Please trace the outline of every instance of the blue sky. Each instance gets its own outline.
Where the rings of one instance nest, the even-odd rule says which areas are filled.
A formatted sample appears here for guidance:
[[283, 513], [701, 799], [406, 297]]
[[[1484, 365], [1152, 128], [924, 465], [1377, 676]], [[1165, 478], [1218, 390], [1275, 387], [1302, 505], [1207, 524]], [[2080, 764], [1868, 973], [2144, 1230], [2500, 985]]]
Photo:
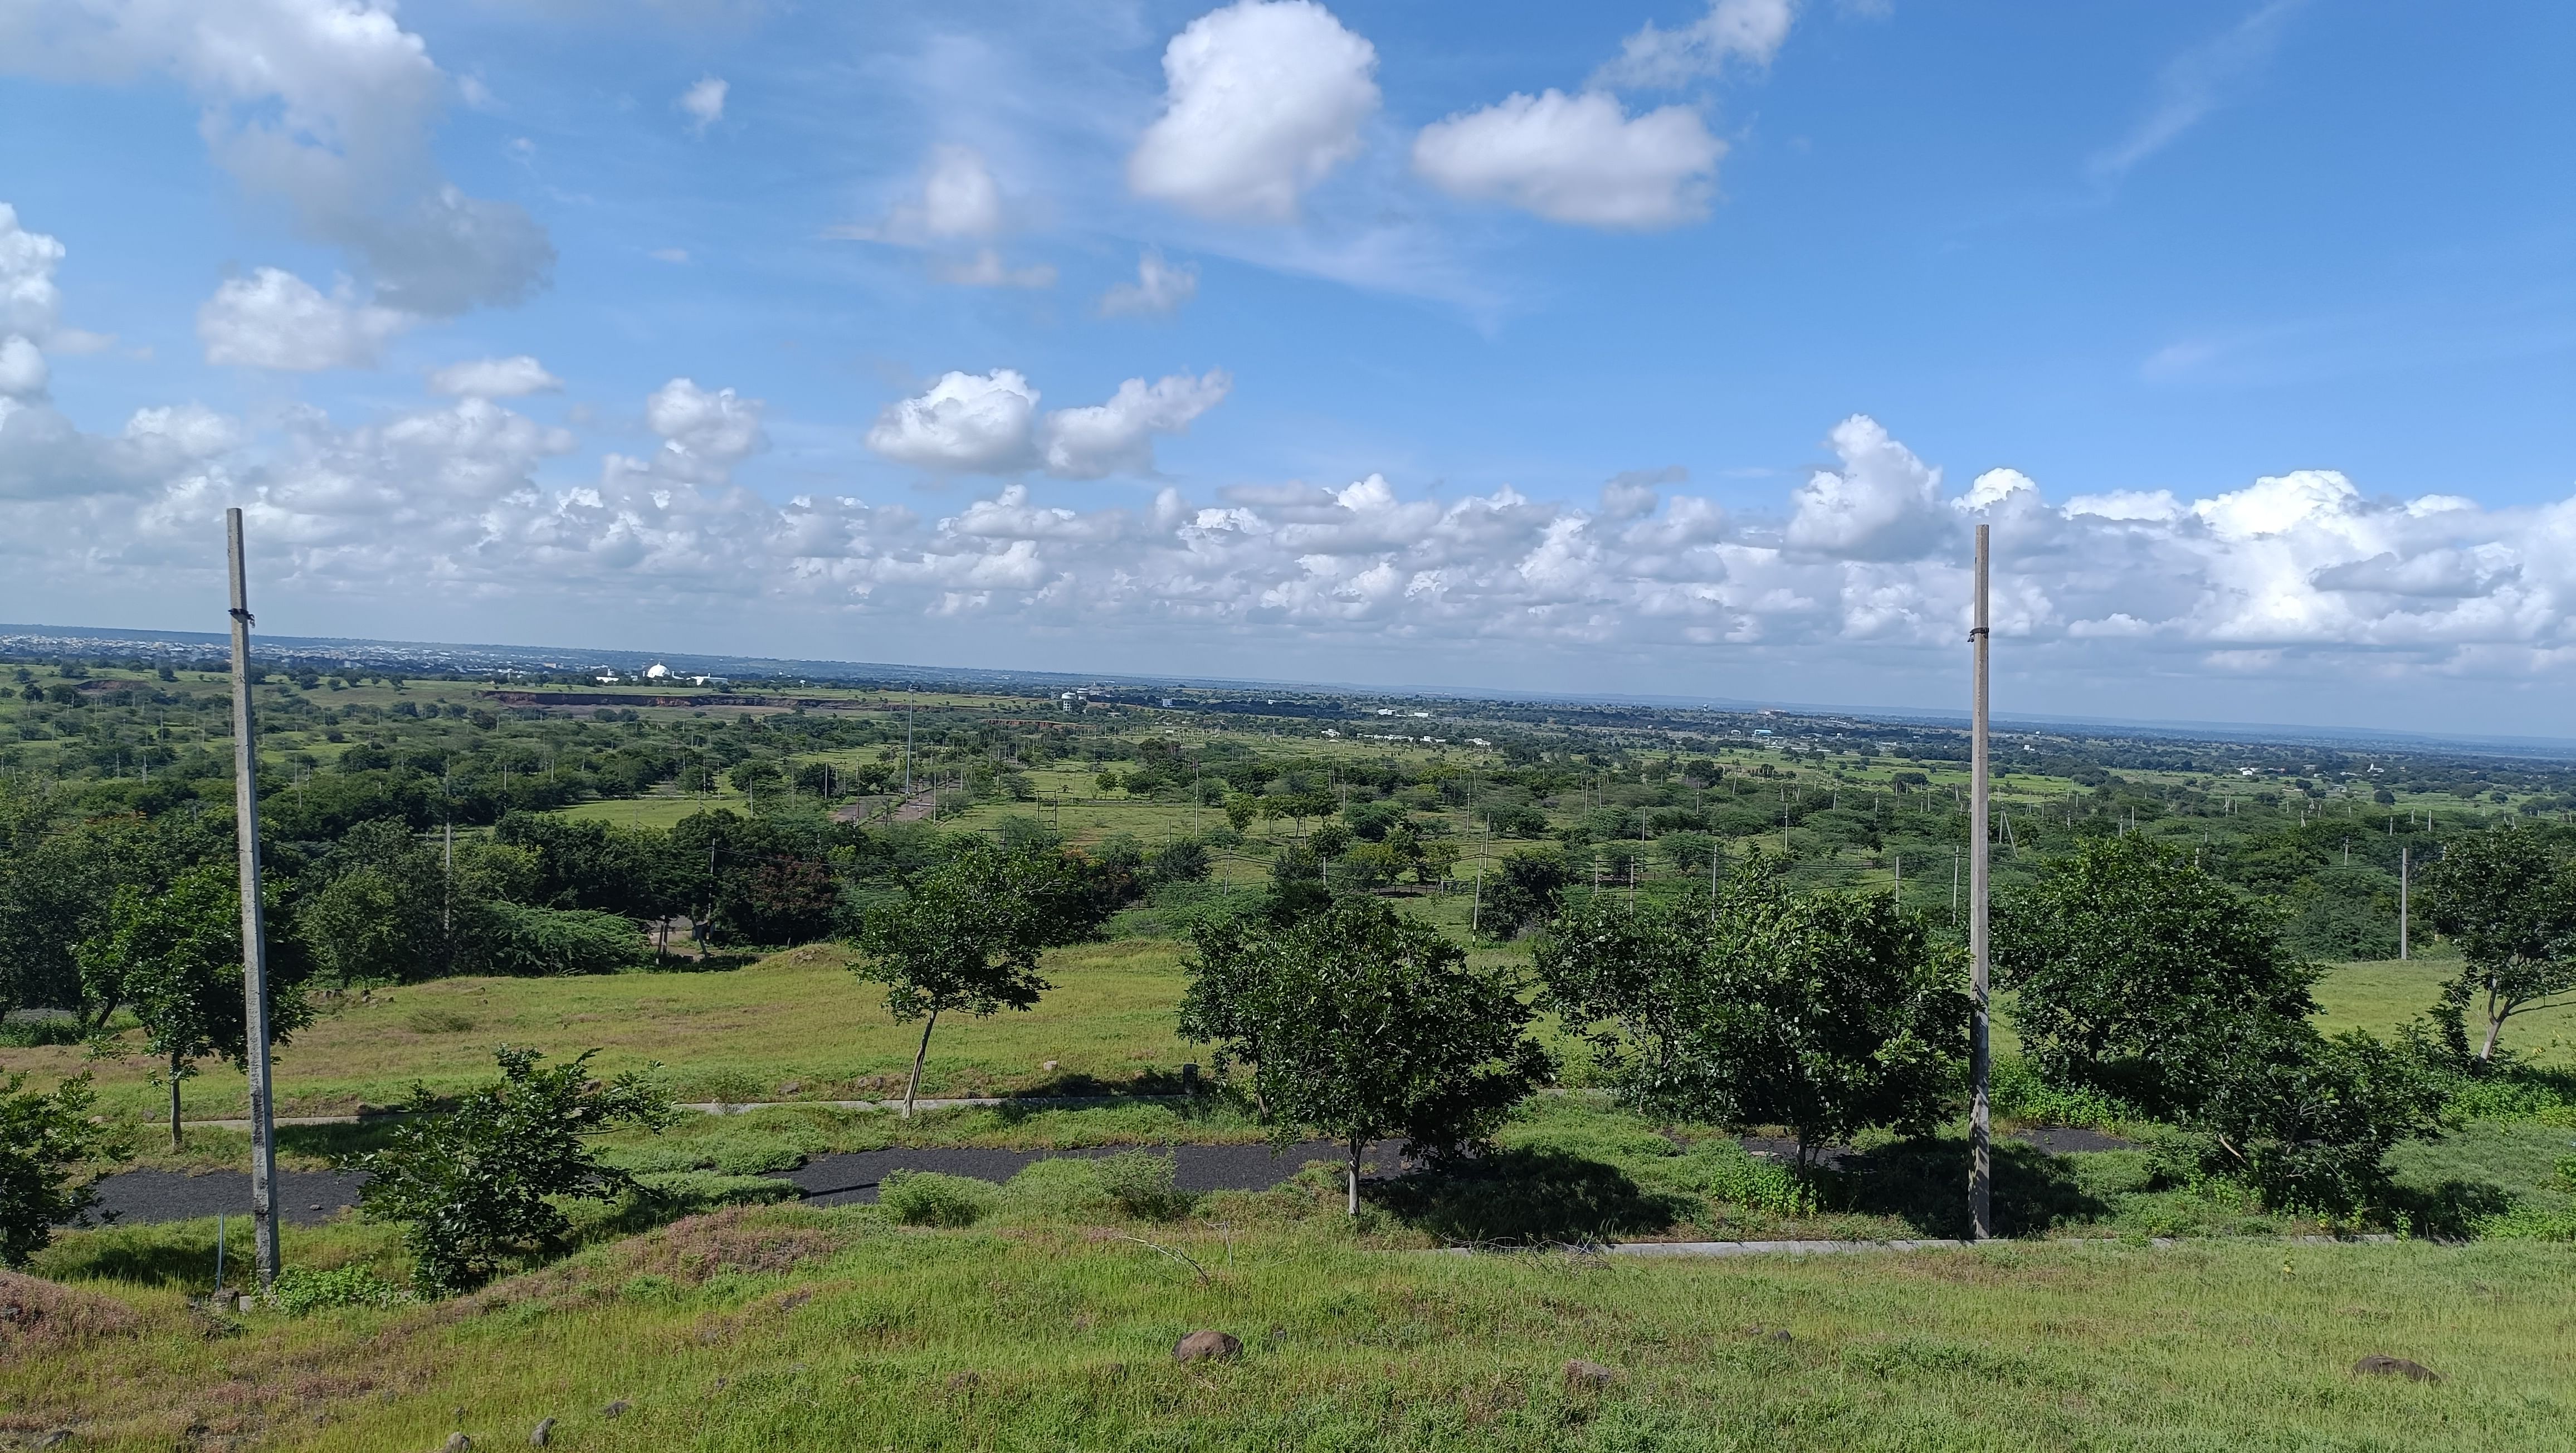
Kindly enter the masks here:
[[1998, 527], [2002, 698], [2030, 711], [2250, 720], [2556, 730], [2576, 649], [2576, 471], [2564, 435], [2576, 365], [2576, 103], [2558, 80], [2576, 25], [2565, 8], [2309, 3], [2080, 6], [1748, 0], [1633, 6], [406, 4], [398, 12], [324, 0], [0, 4], [0, 285], [14, 287], [0, 345], [0, 619], [193, 627], [218, 603], [213, 512], [240, 502], [269, 552], [263, 621], [287, 631], [1924, 706], [1957, 697], [1966, 526]]

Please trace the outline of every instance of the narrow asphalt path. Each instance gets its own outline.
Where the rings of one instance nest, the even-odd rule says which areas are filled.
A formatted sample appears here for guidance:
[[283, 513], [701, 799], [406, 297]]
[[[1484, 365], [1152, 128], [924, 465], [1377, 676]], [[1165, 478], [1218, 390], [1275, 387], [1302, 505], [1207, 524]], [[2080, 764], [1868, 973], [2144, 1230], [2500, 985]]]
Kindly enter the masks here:
[[[968, 1148], [916, 1148], [814, 1156], [802, 1167], [774, 1175], [798, 1187], [807, 1205], [874, 1204], [884, 1175], [896, 1169], [943, 1172], [1001, 1183], [1037, 1160], [1066, 1156], [1097, 1158], [1138, 1147], [1112, 1146], [1069, 1151], [1020, 1151]], [[95, 1183], [101, 1197], [93, 1215], [125, 1224], [145, 1224], [251, 1212], [250, 1178], [246, 1172], [184, 1173], [138, 1169], [107, 1176]], [[1189, 1191], [1268, 1189], [1288, 1179], [1310, 1160], [1341, 1161], [1344, 1151], [1327, 1142], [1293, 1144], [1274, 1156], [1269, 1145], [1180, 1145], [1144, 1148], [1168, 1151], [1175, 1157], [1179, 1187]], [[280, 1171], [277, 1201], [288, 1224], [316, 1224], [355, 1202], [363, 1177], [348, 1173]], [[1384, 1173], [1397, 1169], [1399, 1146], [1389, 1142], [1374, 1149], [1368, 1160]]]
[[[773, 1174], [798, 1188], [806, 1205], [874, 1204], [884, 1176], [894, 1170], [935, 1171], [1002, 1183], [1037, 1160], [1067, 1156], [1097, 1158], [1140, 1147], [1109, 1146], [1067, 1151], [1020, 1151], [973, 1148], [907, 1148], [814, 1156], [797, 1169]], [[250, 1213], [250, 1190], [247, 1172], [186, 1173], [137, 1169], [104, 1177], [95, 1184], [101, 1195], [96, 1212], [127, 1225]], [[1186, 1191], [1263, 1190], [1284, 1182], [1310, 1161], [1341, 1162], [1344, 1151], [1330, 1142], [1310, 1141], [1288, 1146], [1274, 1155], [1268, 1144], [1147, 1146], [1174, 1155], [1179, 1187]], [[314, 1224], [355, 1203], [362, 1177], [348, 1173], [281, 1171], [277, 1201], [288, 1224]], [[2091, 1130], [2029, 1130], [2009, 1137], [2053, 1154], [2078, 1154], [2128, 1148], [2129, 1143]], [[1402, 1169], [1397, 1143], [1374, 1146], [1366, 1159], [1382, 1176]], [[1789, 1143], [1748, 1138], [1747, 1147], [1757, 1153], [1786, 1157]]]

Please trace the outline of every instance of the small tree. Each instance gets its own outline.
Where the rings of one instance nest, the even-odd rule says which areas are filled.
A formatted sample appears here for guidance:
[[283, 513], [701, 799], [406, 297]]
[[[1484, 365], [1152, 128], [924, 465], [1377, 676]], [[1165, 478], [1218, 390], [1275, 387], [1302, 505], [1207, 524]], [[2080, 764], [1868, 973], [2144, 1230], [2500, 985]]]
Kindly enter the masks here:
[[[552, 1197], [607, 1199], [635, 1185], [626, 1173], [596, 1162], [587, 1138], [624, 1125], [662, 1128], [676, 1117], [666, 1096], [632, 1072], [604, 1084], [588, 1074], [593, 1050], [559, 1065], [541, 1068], [536, 1050], [504, 1047], [496, 1055], [503, 1079], [471, 1093], [448, 1114], [426, 1114], [394, 1131], [389, 1145], [350, 1164], [365, 1176], [358, 1207], [368, 1219], [400, 1224], [414, 1261], [414, 1277], [425, 1289], [446, 1292], [477, 1286], [514, 1261], [559, 1254], [571, 1225]], [[411, 1109], [435, 1109], [429, 1090], [418, 1086]]]
[[71, 1184], [73, 1167], [110, 1151], [107, 1131], [90, 1120], [95, 1098], [87, 1074], [63, 1081], [48, 1095], [25, 1089], [25, 1075], [11, 1075], [0, 1087], [0, 1265], [21, 1269], [50, 1242], [55, 1227], [66, 1224], [88, 1224], [87, 1214], [98, 1198], [91, 1186]]
[[409, 931], [407, 900], [399, 885], [383, 871], [370, 867], [348, 871], [313, 895], [298, 915], [298, 925], [317, 964], [346, 987], [357, 981], [377, 979], [404, 980], [414, 977], [413, 968], [436, 939], [425, 941]]
[[2421, 1056], [2353, 1030], [2328, 1039], [2307, 1023], [2257, 1015], [2217, 1039], [2199, 1072], [2203, 1083], [2186, 1126], [2197, 1146], [2200, 1170], [2246, 1182], [2270, 1205], [2344, 1211], [2383, 1199], [2389, 1185], [2385, 1154], [2400, 1140], [2434, 1135], [2445, 1089]]
[[1549, 847], [1518, 850], [1502, 859], [1496, 873], [1485, 883], [1479, 915], [1481, 932], [1494, 939], [1509, 940], [1534, 924], [1543, 922], [1556, 913], [1566, 888], [1574, 879], [1563, 850]]
[[1451, 1156], [1486, 1138], [1513, 1106], [1553, 1072], [1550, 1057], [1524, 1033], [1534, 1015], [1511, 978], [1469, 968], [1465, 953], [1432, 927], [1377, 900], [1354, 897], [1291, 924], [1245, 926], [1236, 937], [1202, 939], [1183, 1013], [1184, 1034], [1219, 1043], [1221, 1053], [1252, 1065], [1256, 1094], [1271, 1114], [1273, 1139], [1285, 1145], [1307, 1126], [1348, 1147], [1348, 1211], [1357, 1214], [1360, 1159], [1368, 1143], [1400, 1134], [1409, 1153]]
[[2316, 1010], [2309, 992], [2318, 972], [2284, 944], [2275, 912], [2198, 868], [2181, 851], [2131, 835], [2094, 839], [2042, 867], [2037, 884], [1998, 902], [1993, 940], [1997, 983], [2016, 993], [2013, 1020], [2028, 1057], [2052, 1081], [2104, 1090], [2152, 1114], [2177, 1117], [2197, 1103], [2200, 1067], [2211, 1061], [2218, 1040], [2253, 1018], [2298, 1023]]
[[1802, 1171], [1817, 1149], [1873, 1126], [1921, 1135], [1941, 1118], [1965, 1043], [1968, 1008], [1956, 953], [1933, 949], [1922, 921], [1878, 895], [1792, 894], [1781, 881], [1776, 858], [1754, 854], [1736, 869], [1715, 903], [1695, 897], [1630, 910], [1622, 903], [1600, 898], [1564, 914], [1539, 955], [1550, 1003], [1600, 1046], [1623, 1100], [1648, 1113], [1745, 1129], [1774, 1124], [1791, 1130]]
[[[144, 1027], [147, 1049], [166, 1066], [171, 1144], [181, 1139], [180, 1085], [197, 1059], [218, 1055], [237, 1064], [246, 1062], [248, 1047], [238, 892], [229, 865], [208, 863], [182, 873], [157, 894], [130, 884], [115, 891], [106, 933], [80, 946], [84, 980], [103, 986], [110, 981]], [[273, 1039], [281, 1044], [313, 1017], [290, 959], [280, 954], [270, 975], [269, 1021]]]
[[924, 1020], [924, 1028], [907, 1083], [904, 1114], [912, 1116], [930, 1039], [941, 1015], [961, 1012], [987, 1018], [1005, 1007], [1026, 1012], [1052, 986], [1037, 973], [1043, 949], [1077, 940], [1096, 928], [1104, 911], [1102, 897], [1088, 889], [1079, 867], [1062, 855], [978, 847], [969, 850], [907, 889], [899, 899], [866, 912], [854, 945], [866, 956], [852, 968], [864, 979], [886, 985], [885, 1005], [898, 1021]]
[[2483, 1017], [2483, 1036], [2474, 1057], [2480, 1066], [2491, 1064], [2504, 1024], [2511, 1017], [2576, 1001], [2576, 878], [2538, 827], [2519, 826], [2453, 839], [2423, 874], [2428, 922], [2460, 946], [2466, 966], [2447, 986], [2436, 1016], [2456, 1025], [2473, 1005]]

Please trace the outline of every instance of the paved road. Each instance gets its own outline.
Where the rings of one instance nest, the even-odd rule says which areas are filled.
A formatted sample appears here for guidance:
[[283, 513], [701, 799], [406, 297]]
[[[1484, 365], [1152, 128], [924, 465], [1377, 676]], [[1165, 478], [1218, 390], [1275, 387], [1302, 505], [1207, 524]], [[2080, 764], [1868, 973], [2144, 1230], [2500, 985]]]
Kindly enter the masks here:
[[[1059, 1156], [1099, 1157], [1134, 1147], [1105, 1147], [1071, 1151], [1018, 1151], [966, 1148], [914, 1148], [815, 1156], [800, 1168], [777, 1174], [799, 1188], [807, 1205], [874, 1204], [885, 1173], [898, 1169], [945, 1172], [1001, 1183], [1037, 1160]], [[138, 1169], [99, 1180], [100, 1210], [129, 1225], [215, 1216], [218, 1212], [247, 1215], [251, 1206], [247, 1173], [223, 1172], [194, 1175]], [[1179, 1145], [1164, 1147], [1176, 1158], [1179, 1187], [1189, 1191], [1265, 1189], [1285, 1181], [1310, 1160], [1341, 1161], [1341, 1148], [1325, 1142], [1305, 1142], [1273, 1154], [1268, 1145]], [[361, 1177], [333, 1172], [284, 1172], [279, 1175], [279, 1203], [290, 1224], [315, 1224], [355, 1201]], [[2058, 1155], [2127, 1148], [2128, 1143], [2090, 1130], [2025, 1131], [2013, 1137]], [[1384, 1174], [1399, 1169], [1398, 1147], [1390, 1141], [1375, 1148], [1368, 1159]], [[1748, 1139], [1748, 1149], [1785, 1156], [1789, 1143]]]
[[[1111, 1147], [1064, 1152], [942, 1148], [904, 1149], [816, 1156], [798, 1169], [777, 1174], [799, 1188], [806, 1203], [820, 1205], [875, 1203], [884, 1174], [895, 1169], [947, 1172], [1001, 1183], [1034, 1161], [1059, 1155], [1098, 1157], [1134, 1147]], [[248, 1216], [252, 1202], [247, 1172], [192, 1174], [140, 1169], [101, 1178], [98, 1211], [128, 1225], [211, 1217], [219, 1212]], [[1167, 1147], [1177, 1160], [1177, 1181], [1184, 1190], [1265, 1189], [1291, 1177], [1310, 1159], [1341, 1160], [1340, 1148], [1318, 1142], [1291, 1146], [1274, 1157], [1267, 1145], [1182, 1145]], [[278, 1202], [289, 1224], [318, 1224], [343, 1207], [354, 1205], [362, 1178], [352, 1173], [281, 1171]], [[1396, 1167], [1397, 1147], [1391, 1142], [1372, 1154], [1372, 1162], [1389, 1171]]]

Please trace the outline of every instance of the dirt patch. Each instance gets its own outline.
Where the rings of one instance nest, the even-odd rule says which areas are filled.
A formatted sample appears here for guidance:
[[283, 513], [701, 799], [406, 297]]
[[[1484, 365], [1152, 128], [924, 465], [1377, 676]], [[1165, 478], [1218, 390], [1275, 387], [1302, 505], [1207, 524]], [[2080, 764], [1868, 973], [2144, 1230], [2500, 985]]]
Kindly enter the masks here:
[[140, 1319], [132, 1309], [112, 1298], [17, 1273], [0, 1271], [0, 1353], [15, 1355], [54, 1350], [103, 1337], [134, 1335], [140, 1328]]
[[819, 1228], [759, 1223], [756, 1208], [739, 1207], [676, 1221], [659, 1235], [642, 1239], [631, 1254], [630, 1271], [663, 1274], [695, 1285], [728, 1268], [755, 1273], [778, 1273], [837, 1252], [846, 1238]]

